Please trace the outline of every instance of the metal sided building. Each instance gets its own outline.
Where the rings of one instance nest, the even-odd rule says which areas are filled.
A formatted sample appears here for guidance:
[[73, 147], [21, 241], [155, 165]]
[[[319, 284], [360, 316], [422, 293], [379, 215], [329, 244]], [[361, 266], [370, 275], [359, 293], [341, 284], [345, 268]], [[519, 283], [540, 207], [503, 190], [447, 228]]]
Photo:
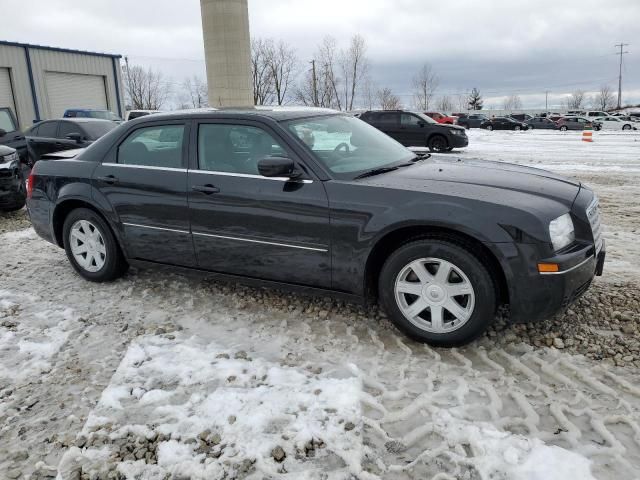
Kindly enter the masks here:
[[26, 128], [36, 121], [61, 117], [66, 109], [71, 108], [109, 109], [123, 118], [124, 108], [120, 60], [120, 55], [97, 53], [4, 41], [0, 41], [0, 107], [12, 107], [22, 128]]

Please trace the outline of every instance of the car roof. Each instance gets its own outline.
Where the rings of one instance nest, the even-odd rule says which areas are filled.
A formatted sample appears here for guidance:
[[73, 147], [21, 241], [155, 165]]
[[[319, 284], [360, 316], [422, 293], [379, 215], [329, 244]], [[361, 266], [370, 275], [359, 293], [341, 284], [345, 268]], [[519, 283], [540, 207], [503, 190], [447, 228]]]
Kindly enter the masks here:
[[133, 121], [142, 123], [147, 122], [155, 122], [159, 120], [169, 120], [188, 117], [191, 118], [214, 118], [218, 117], [252, 118], [260, 117], [265, 118], [270, 118], [276, 121], [284, 121], [309, 117], [340, 114], [347, 114], [344, 112], [340, 112], [330, 109], [314, 107], [272, 106], [257, 106], [253, 107], [234, 107], [214, 108], [192, 109], [157, 113], [152, 116], [145, 116]]
[[77, 123], [103, 123], [107, 122], [109, 123], [113, 123], [113, 121], [104, 119], [91, 118], [77, 117], [66, 117], [64, 118], [48, 119], [37, 123], [34, 125], [40, 125], [46, 122], [59, 121], [63, 121]]
[[103, 109], [83, 108], [69, 108], [64, 111], [79, 111], [88, 112], [97, 111], [104, 112], [108, 112], [111, 110]]

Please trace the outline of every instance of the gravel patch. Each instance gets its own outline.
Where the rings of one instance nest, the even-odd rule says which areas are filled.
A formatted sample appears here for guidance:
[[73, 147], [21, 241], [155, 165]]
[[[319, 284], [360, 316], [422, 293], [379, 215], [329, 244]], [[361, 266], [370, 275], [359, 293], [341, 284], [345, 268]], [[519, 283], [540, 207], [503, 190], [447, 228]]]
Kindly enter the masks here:
[[30, 227], [31, 223], [26, 208], [12, 212], [6, 212], [0, 211], [0, 234], [8, 232], [22, 230]]

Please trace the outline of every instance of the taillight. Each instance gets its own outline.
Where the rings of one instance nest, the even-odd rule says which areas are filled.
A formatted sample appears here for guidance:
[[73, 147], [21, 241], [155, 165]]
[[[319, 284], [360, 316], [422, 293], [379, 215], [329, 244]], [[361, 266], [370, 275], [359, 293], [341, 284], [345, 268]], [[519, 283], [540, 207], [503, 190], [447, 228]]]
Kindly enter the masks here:
[[26, 182], [27, 199], [28, 198], [32, 198], [32, 196], [35, 184], [36, 177], [32, 170]]

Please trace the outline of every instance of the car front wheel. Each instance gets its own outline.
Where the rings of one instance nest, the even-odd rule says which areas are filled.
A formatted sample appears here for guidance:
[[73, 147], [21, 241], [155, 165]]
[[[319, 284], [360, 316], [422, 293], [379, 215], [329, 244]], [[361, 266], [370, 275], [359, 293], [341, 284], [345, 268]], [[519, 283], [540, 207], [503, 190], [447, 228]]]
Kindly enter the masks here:
[[438, 152], [442, 152], [446, 151], [449, 145], [446, 138], [441, 135], [434, 135], [429, 139], [427, 143], [427, 147], [432, 151]]
[[565, 126], [562, 126], [558, 129], [561, 131], [566, 131], [569, 129]]
[[379, 296], [383, 306], [396, 326], [414, 340], [434, 345], [450, 347], [465, 344], [482, 334], [494, 319], [496, 307], [496, 289], [494, 281], [485, 264], [465, 247], [456, 242], [439, 239], [423, 239], [406, 244], [391, 254], [383, 266], [379, 279]]
[[104, 220], [94, 211], [84, 208], [78, 208], [70, 213], [65, 220], [63, 228], [64, 247], [68, 258], [75, 270], [85, 279], [96, 282], [102, 282], [111, 281], [121, 276], [127, 270], [128, 266], [111, 230]]
[[491, 125], [489, 125], [485, 128], [487, 128], [487, 130], [491, 131], [493, 130], [493, 126]]
[[624, 124], [622, 129], [625, 130], [631, 130], [632, 128], [632, 126], [628, 124], [625, 125]]

